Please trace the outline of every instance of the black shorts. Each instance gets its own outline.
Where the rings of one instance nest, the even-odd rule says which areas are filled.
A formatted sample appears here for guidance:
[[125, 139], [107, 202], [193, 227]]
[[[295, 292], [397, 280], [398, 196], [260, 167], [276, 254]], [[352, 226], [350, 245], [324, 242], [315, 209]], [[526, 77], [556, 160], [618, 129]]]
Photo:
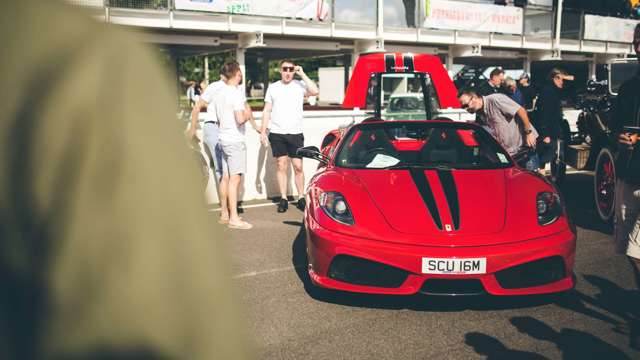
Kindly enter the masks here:
[[302, 133], [298, 134], [282, 134], [270, 133], [268, 138], [271, 146], [273, 156], [277, 158], [283, 156], [287, 155], [291, 158], [302, 158], [296, 154], [296, 150], [304, 146], [304, 137]]

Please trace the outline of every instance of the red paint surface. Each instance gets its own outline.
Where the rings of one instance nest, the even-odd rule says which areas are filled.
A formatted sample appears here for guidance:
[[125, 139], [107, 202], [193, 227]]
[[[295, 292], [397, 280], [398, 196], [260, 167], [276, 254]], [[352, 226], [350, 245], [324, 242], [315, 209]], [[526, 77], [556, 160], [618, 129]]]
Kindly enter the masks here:
[[[365, 108], [367, 90], [370, 77], [372, 73], [386, 73], [384, 57], [385, 53], [373, 53], [371, 54], [365, 54], [360, 56], [354, 68], [353, 74], [348, 86], [342, 106], [345, 108]], [[425, 54], [414, 54], [414, 72], [423, 73], [428, 73], [432, 80], [442, 108], [459, 108], [460, 106], [457, 96], [457, 90], [443, 65], [437, 56]], [[402, 57], [404, 53], [395, 53], [396, 68], [401, 68], [403, 65]]]

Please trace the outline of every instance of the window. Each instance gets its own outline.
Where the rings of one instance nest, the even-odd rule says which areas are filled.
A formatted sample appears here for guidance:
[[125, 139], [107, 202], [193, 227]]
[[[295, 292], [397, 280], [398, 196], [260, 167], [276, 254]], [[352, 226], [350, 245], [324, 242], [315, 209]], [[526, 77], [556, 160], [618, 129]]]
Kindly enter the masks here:
[[436, 92], [428, 74], [422, 73], [381, 73], [371, 75], [367, 92], [367, 101], [366, 110], [375, 111], [378, 104], [380, 113], [382, 119], [391, 120], [425, 120], [430, 119], [432, 114], [440, 107]]

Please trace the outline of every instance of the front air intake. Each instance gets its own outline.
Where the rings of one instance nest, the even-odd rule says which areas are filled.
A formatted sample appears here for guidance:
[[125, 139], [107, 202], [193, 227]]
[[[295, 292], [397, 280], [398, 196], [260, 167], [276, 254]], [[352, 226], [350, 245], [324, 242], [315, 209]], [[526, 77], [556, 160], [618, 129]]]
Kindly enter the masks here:
[[421, 288], [420, 292], [427, 295], [455, 296], [478, 295], [486, 294], [484, 288], [480, 280], [476, 279], [444, 279], [435, 278], [431, 279], [427, 279]]
[[539, 286], [549, 284], [560, 280], [566, 277], [566, 272], [563, 258], [559, 256], [553, 256], [529, 262], [502, 270], [496, 273], [496, 278], [501, 287], [507, 289], [513, 289]]
[[338, 255], [333, 259], [328, 272], [328, 276], [332, 279], [351, 284], [358, 285], [389, 288], [396, 288], [401, 286], [407, 278], [409, 273], [407, 271], [384, 264], [356, 257], [344, 255]]

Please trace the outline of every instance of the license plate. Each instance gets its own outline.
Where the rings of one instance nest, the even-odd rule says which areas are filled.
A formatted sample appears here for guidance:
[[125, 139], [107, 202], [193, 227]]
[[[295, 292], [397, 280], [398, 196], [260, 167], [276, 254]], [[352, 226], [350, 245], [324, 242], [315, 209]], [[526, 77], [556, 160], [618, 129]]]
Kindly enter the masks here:
[[486, 274], [486, 258], [469, 258], [465, 259], [461, 258], [422, 258], [422, 273], [429, 274]]

